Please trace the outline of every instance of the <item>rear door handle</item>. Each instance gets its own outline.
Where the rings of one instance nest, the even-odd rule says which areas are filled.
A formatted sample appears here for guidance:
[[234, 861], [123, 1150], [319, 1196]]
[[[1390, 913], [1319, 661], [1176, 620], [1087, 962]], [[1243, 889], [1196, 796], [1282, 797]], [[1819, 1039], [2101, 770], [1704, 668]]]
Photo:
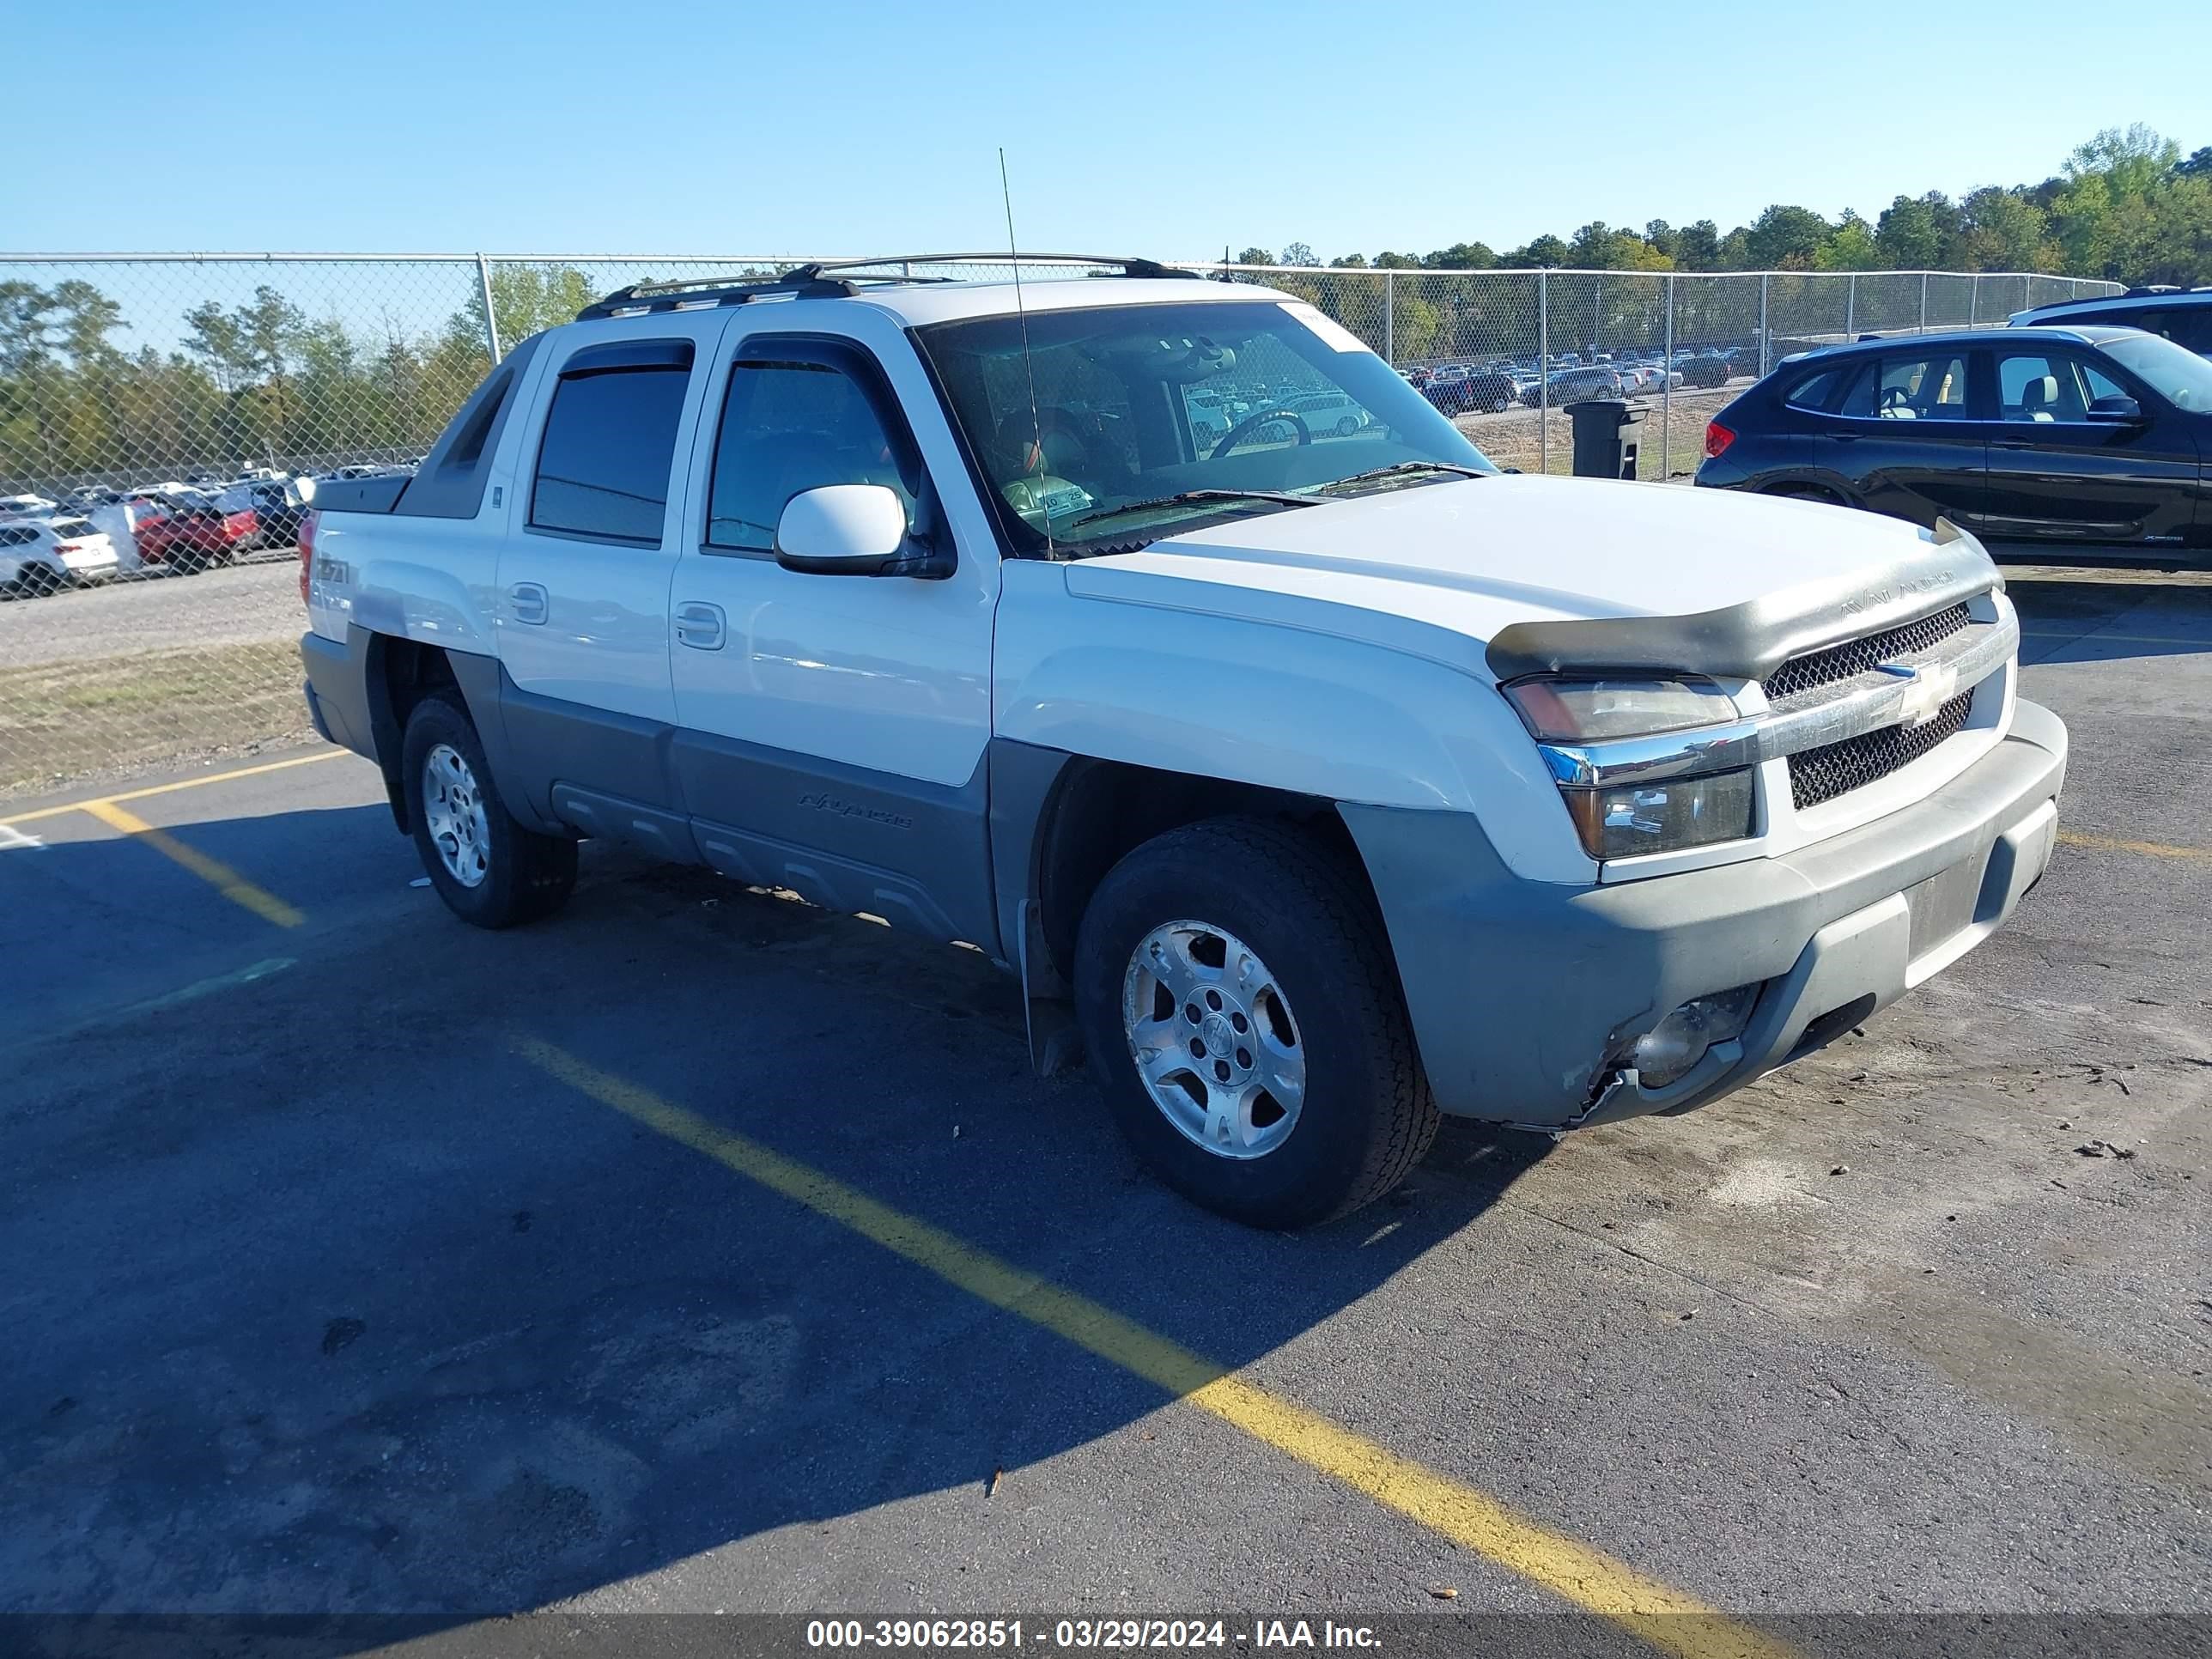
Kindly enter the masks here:
[[2034, 447], [2025, 440], [1991, 440], [1991, 447], [2008, 450], [2027, 450]]
[[725, 616], [720, 607], [709, 603], [695, 601], [678, 604], [673, 613], [675, 633], [679, 644], [695, 649], [712, 651], [722, 649], [726, 636]]
[[532, 581], [513, 584], [507, 592], [515, 622], [526, 624], [544, 624], [548, 617], [550, 604], [547, 590], [541, 585]]

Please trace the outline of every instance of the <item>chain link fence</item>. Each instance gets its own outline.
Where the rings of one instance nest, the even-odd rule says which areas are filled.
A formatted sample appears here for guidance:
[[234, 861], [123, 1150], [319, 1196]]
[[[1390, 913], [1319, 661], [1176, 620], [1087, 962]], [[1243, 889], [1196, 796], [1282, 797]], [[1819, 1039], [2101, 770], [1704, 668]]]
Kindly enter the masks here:
[[[800, 258], [0, 255], [0, 797], [293, 741], [307, 735], [295, 645], [303, 620], [291, 567], [309, 480], [411, 467], [502, 349], [627, 284], [651, 280], [769, 275]], [[1496, 461], [1527, 471], [1567, 471], [1571, 445], [1561, 409], [1581, 398], [1623, 392], [1650, 405], [1638, 465], [1645, 478], [1681, 477], [1695, 468], [1706, 420], [1782, 356], [1863, 332], [2002, 325], [2010, 312], [2117, 285], [2049, 276], [1899, 272], [1443, 271], [1236, 267], [1203, 263], [1186, 269], [1282, 289], [1309, 300], [1412, 377]], [[953, 263], [885, 261], [903, 274], [1005, 279], [1013, 267], [984, 256]], [[1024, 281], [1083, 276], [1098, 266], [1024, 264]]]

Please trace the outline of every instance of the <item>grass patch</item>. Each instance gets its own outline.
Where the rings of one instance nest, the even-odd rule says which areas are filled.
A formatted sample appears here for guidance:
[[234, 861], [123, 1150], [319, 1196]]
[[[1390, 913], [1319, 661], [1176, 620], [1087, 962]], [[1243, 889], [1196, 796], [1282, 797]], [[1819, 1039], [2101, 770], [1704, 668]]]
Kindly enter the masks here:
[[296, 645], [282, 641], [159, 651], [0, 670], [0, 795], [49, 788], [88, 774], [145, 769], [207, 753], [311, 735], [301, 690], [303, 675]]

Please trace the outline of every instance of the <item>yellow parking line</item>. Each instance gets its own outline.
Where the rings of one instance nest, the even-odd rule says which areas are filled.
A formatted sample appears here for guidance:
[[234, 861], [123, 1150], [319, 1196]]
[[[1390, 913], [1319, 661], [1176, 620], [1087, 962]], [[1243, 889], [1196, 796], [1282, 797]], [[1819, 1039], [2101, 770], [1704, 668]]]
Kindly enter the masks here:
[[220, 773], [204, 775], [83, 801], [67, 803], [12, 815], [0, 807], [0, 823], [19, 824], [90, 809], [98, 805], [135, 800], [194, 787], [265, 774], [334, 759], [350, 751], [335, 748], [305, 756]]
[[2212, 861], [2212, 848], [2174, 845], [2117, 838], [2062, 830], [2057, 838], [2062, 843], [2099, 851], [2126, 853], [2154, 857], [2191, 861]]
[[964, 1291], [1080, 1346], [1413, 1520], [1683, 1659], [1781, 1659], [1793, 1650], [1591, 1547], [1518, 1514], [1498, 1498], [1419, 1464], [1320, 1414], [1242, 1380], [1230, 1370], [1090, 1300], [867, 1196], [836, 1179], [601, 1070], [545, 1042], [525, 1036], [516, 1043], [521, 1056], [563, 1084], [886, 1249]]
[[303, 914], [240, 876], [226, 865], [189, 847], [106, 799], [81, 803], [82, 810], [118, 830], [149, 847], [212, 885], [234, 902], [276, 926], [295, 928], [305, 920]]

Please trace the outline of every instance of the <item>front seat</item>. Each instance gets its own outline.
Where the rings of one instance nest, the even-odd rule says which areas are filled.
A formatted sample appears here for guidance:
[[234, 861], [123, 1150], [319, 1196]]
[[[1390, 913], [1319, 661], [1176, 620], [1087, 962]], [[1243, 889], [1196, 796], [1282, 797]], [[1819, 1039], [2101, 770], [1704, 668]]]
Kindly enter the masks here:
[[2058, 402], [2058, 387], [2055, 376], [2046, 375], [2028, 380], [2023, 387], [2016, 418], [2033, 422], [2055, 422], [2054, 405]]

